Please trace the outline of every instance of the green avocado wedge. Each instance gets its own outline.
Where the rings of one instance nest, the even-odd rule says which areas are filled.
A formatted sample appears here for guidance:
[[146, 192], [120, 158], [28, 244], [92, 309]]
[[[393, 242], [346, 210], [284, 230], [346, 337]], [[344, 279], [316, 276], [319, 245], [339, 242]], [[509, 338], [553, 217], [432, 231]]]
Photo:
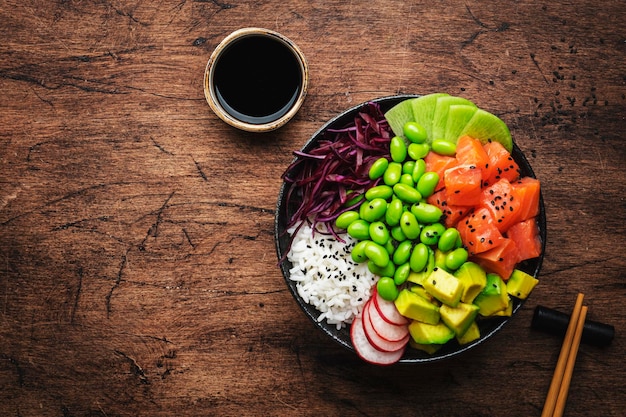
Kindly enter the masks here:
[[464, 105], [476, 107], [471, 101], [461, 97], [451, 96], [446, 96], [442, 97], [439, 97], [436, 101], [432, 124], [432, 136], [433, 140], [445, 138], [446, 127], [449, 114], [449, 108], [453, 105]]

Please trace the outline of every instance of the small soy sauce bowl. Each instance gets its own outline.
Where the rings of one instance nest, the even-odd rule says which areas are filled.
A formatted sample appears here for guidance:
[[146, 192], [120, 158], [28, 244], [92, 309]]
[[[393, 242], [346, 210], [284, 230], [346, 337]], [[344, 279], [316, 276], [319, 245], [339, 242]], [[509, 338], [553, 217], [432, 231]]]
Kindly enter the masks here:
[[253, 132], [267, 132], [277, 129], [287, 123], [298, 111], [306, 96], [308, 84], [308, 67], [305, 57], [296, 44], [281, 34], [267, 29], [251, 27], [237, 30], [223, 39], [213, 52], [206, 66], [204, 77], [204, 91], [207, 102], [215, 114], [226, 123], [241, 130]]

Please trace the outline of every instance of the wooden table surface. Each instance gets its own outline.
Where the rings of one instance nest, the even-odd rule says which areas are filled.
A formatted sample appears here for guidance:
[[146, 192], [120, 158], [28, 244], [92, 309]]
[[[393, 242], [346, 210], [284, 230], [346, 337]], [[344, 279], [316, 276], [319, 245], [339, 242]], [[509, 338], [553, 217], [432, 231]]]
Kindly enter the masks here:
[[[371, 0], [367, 2], [285, 0], [279, 1], [0, 1], [0, 415], [5, 416], [340, 416], [539, 416], [562, 340], [529, 327], [537, 304], [571, 312], [577, 292], [584, 292], [590, 319], [614, 325], [617, 334], [610, 347], [581, 346], [566, 409], [567, 416], [622, 416], [625, 408], [626, 242], [626, 141], [626, 5], [619, 1], [484, 2]], [[504, 118], [542, 183], [549, 235], [539, 285], [515, 318], [493, 339], [462, 356], [430, 365], [379, 367], [368, 365], [318, 331], [295, 303], [278, 268], [273, 233], [275, 206], [283, 172], [296, 150], [330, 117], [356, 104], [396, 93], [424, 94], [438, 91], [463, 96]], [[227, 126], [212, 113], [203, 96], [203, 72], [211, 51], [230, 31], [247, 26], [267, 27], [285, 34], [300, 46], [310, 63], [310, 90], [302, 109], [288, 125], [271, 134], [244, 133]]]

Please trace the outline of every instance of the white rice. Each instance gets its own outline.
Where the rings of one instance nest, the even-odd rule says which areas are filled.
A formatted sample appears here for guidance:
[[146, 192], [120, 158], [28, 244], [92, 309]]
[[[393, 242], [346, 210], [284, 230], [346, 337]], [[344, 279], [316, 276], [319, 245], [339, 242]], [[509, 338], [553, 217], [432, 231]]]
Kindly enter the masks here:
[[[350, 323], [360, 312], [366, 301], [370, 298], [372, 286], [376, 283], [378, 277], [370, 272], [366, 263], [356, 263], [351, 259], [350, 254], [353, 246], [358, 242], [345, 233], [339, 235], [346, 243], [339, 242], [331, 235], [321, 233], [322, 229], [318, 226], [318, 231], [314, 234], [312, 228], [305, 223], [293, 238], [292, 245], [287, 257], [293, 266], [290, 271], [290, 279], [296, 282], [297, 292], [305, 302], [312, 305], [321, 313], [317, 319], [319, 322], [326, 320], [328, 324], [335, 325], [338, 330]], [[287, 232], [294, 234], [295, 227]]]

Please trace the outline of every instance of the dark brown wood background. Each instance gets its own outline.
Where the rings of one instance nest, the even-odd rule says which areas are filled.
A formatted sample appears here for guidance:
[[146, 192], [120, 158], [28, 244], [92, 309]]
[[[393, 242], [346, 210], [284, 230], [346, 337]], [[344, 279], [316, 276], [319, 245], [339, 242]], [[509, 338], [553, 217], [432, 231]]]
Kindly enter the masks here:
[[[194, 415], [451, 416], [539, 416], [562, 341], [529, 328], [533, 310], [539, 304], [570, 312], [578, 292], [585, 292], [590, 318], [616, 326], [616, 338], [610, 347], [581, 346], [566, 409], [567, 416], [622, 416], [626, 407], [624, 356], [626, 240], [626, 141], [626, 4], [621, 1], [415, 1], [371, 0], [367, 2], [283, 0], [279, 1], [69, 1], [0, 0], [0, 416], [190, 416]], [[380, 368], [367, 365], [314, 329], [292, 298], [278, 269], [273, 236], [274, 211], [281, 175], [296, 150], [331, 116], [363, 101], [397, 93], [426, 93], [440, 91], [462, 96], [503, 117], [543, 184], [549, 236], [540, 284], [517, 316], [491, 341], [460, 357], [431, 365]], [[311, 66], [310, 94], [293, 122], [271, 134], [244, 133], [228, 127], [211, 112], [203, 96], [203, 71], [212, 49], [232, 30], [255, 25], [283, 32], [301, 47]]]

